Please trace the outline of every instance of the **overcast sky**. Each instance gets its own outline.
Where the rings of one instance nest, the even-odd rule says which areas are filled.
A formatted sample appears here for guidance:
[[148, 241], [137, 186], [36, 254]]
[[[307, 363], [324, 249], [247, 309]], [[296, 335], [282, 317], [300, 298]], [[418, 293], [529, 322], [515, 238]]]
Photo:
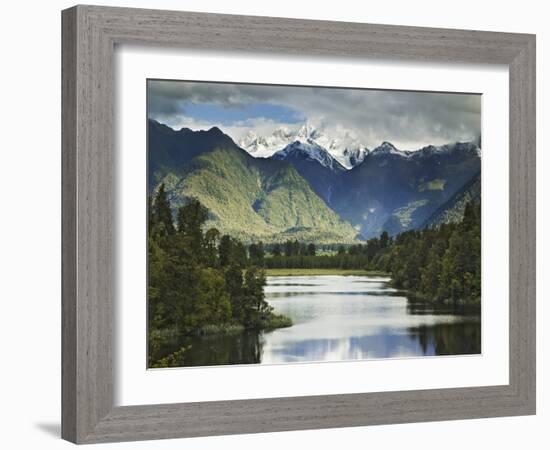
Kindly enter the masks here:
[[415, 150], [430, 144], [439, 145], [451, 142], [473, 140], [480, 136], [481, 118], [481, 96], [474, 94], [459, 94], [351, 89], [233, 84], [148, 80], [148, 116], [175, 128], [208, 129], [216, 125], [237, 141], [248, 131], [253, 130], [261, 135], [268, 135], [281, 126], [294, 130], [306, 121], [335, 137], [343, 133], [351, 133], [364, 145], [372, 149], [384, 141], [392, 142], [396, 147], [405, 150]]

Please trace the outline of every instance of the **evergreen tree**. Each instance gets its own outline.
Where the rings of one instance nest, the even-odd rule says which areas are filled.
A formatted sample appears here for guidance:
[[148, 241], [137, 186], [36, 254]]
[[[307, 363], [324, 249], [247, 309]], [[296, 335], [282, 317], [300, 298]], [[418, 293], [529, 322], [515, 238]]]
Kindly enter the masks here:
[[278, 257], [282, 255], [282, 249], [280, 244], [278, 243], [277, 243], [273, 245], [272, 251], [272, 255], [276, 257]]
[[247, 325], [252, 327], [260, 325], [262, 320], [265, 320], [265, 315], [270, 312], [270, 308], [268, 304], [265, 300], [264, 287], [266, 283], [265, 273], [256, 267], [252, 266], [246, 270], [245, 274], [244, 297], [243, 307], [244, 313], [244, 320]]
[[232, 248], [233, 246], [231, 237], [228, 235], [223, 235], [220, 240], [220, 243], [218, 248], [220, 265], [223, 267], [229, 266], [232, 261], [232, 252], [233, 254]]
[[241, 269], [235, 265], [231, 265], [225, 272], [225, 280], [230, 299], [232, 310], [232, 314], [234, 319], [241, 323], [244, 321], [244, 303], [243, 298], [244, 294], [243, 287], [243, 274]]
[[[214, 228], [202, 232], [208, 217], [207, 209], [196, 200], [192, 200], [177, 211], [177, 233], [171, 220], [171, 207], [162, 184], [148, 210], [151, 227], [148, 236], [148, 323], [150, 364], [162, 366], [180, 365], [186, 356], [185, 347], [166, 357], [159, 356], [159, 350], [165, 336], [174, 334], [195, 335], [232, 325], [258, 329], [269, 327], [289, 326], [292, 322], [287, 318], [275, 315], [265, 300], [264, 289], [266, 282], [265, 273], [260, 268], [248, 267], [243, 278], [243, 271], [249, 264], [245, 244], [227, 235], [220, 236], [220, 232]], [[251, 248], [254, 264], [262, 264], [265, 252], [261, 242]]]
[[292, 241], [288, 240], [285, 243], [284, 250], [286, 258], [287, 257], [291, 257], [293, 254], [293, 248]]
[[206, 265], [211, 267], [215, 267], [219, 266], [218, 253], [218, 246], [220, 239], [220, 234], [219, 230], [215, 228], [211, 228], [205, 233], [204, 238], [204, 247], [205, 261]]
[[159, 187], [159, 188], [150, 209], [151, 213], [150, 223], [152, 223], [154, 228], [155, 225], [162, 224], [165, 232], [170, 235], [174, 234], [175, 230], [169, 201], [165, 189], [164, 182]]
[[261, 241], [255, 244], [251, 244], [249, 247], [249, 252], [250, 264], [259, 266], [263, 268], [265, 252], [264, 249], [263, 244]]
[[197, 199], [192, 199], [188, 204], [179, 208], [177, 219], [177, 228], [179, 232], [186, 236], [188, 236], [195, 240], [199, 240], [202, 239], [202, 227], [208, 218], [208, 211]]
[[298, 240], [294, 240], [292, 243], [292, 248], [291, 255], [299, 255], [300, 253], [300, 244]]
[[383, 232], [380, 237], [380, 247], [381, 249], [385, 249], [388, 245], [389, 241], [389, 236], [387, 232], [388, 231], [383, 231]]
[[233, 242], [233, 260], [235, 264], [242, 268], [247, 267], [248, 263], [247, 253], [245, 245], [241, 241], [235, 240]]

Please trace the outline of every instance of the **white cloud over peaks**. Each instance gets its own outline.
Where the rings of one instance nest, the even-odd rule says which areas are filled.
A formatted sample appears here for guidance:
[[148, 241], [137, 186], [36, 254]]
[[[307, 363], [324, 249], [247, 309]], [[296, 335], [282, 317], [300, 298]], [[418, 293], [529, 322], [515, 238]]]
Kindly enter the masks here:
[[373, 149], [383, 141], [391, 141], [397, 148], [414, 150], [430, 144], [437, 145], [458, 141], [473, 140], [481, 134], [481, 97], [476, 94], [464, 94], [307, 87], [167, 81], [149, 81], [148, 88], [149, 116], [174, 127], [207, 128], [218, 126], [237, 141], [250, 130], [262, 135], [270, 135], [278, 127], [298, 128], [296, 124], [259, 116], [224, 124], [212, 123], [201, 123], [186, 113], [186, 103], [218, 105], [224, 108], [245, 110], [248, 106], [256, 104], [268, 104], [282, 106], [296, 112], [298, 116], [305, 118], [332, 138], [354, 140]]

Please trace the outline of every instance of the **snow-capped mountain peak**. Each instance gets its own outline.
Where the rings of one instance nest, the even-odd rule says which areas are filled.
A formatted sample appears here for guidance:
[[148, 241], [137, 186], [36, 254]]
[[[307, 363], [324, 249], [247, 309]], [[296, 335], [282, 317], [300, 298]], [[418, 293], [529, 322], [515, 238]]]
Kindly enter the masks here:
[[296, 134], [296, 136], [297, 140], [301, 140], [301, 141], [310, 139], [314, 140], [319, 137], [321, 136], [321, 134], [313, 125], [308, 122], [306, 122], [301, 126]]
[[277, 128], [272, 134], [264, 137], [259, 136], [255, 133], [250, 131], [246, 134], [237, 142], [239, 146], [255, 157], [269, 157], [289, 145], [297, 141], [306, 144], [314, 143], [325, 150], [344, 167], [349, 169], [360, 163], [368, 151], [365, 146], [360, 143], [349, 130], [337, 130], [335, 137], [326, 132], [326, 130], [317, 128], [309, 122], [306, 122], [298, 128], [292, 131], [284, 127]]
[[291, 136], [292, 138], [292, 133], [288, 128], [284, 127], [278, 127], [273, 133], [273, 137], [277, 139], [286, 140], [288, 140]]
[[236, 143], [254, 157], [269, 157], [276, 151], [281, 149], [290, 143], [294, 139], [294, 134], [284, 127], [279, 127], [270, 135], [265, 137], [257, 135], [254, 131], [250, 130]]
[[383, 141], [379, 148], [382, 149], [389, 151], [393, 151], [398, 149], [392, 144], [393, 143], [387, 141]]
[[385, 155], [393, 155], [401, 157], [409, 157], [412, 152], [398, 150], [393, 144], [387, 141], [383, 141], [381, 145], [375, 148], [370, 154], [374, 156]]
[[456, 153], [469, 153], [479, 156], [481, 155], [481, 151], [475, 142], [458, 142], [446, 144], [440, 146], [428, 145], [416, 151], [402, 150], [397, 149], [394, 145], [389, 142], [385, 141], [369, 154], [376, 155], [393, 155], [405, 158], [419, 159], [441, 155]]
[[272, 155], [272, 158], [278, 160], [299, 159], [303, 160], [316, 161], [325, 167], [335, 171], [344, 171], [345, 169], [326, 149], [320, 146], [311, 139], [309, 139], [305, 142], [297, 140], [288, 145], [284, 148], [276, 152]]
[[438, 146], [430, 145], [416, 151], [400, 150], [386, 140], [373, 150], [369, 150], [357, 137], [353, 131], [339, 127], [329, 129], [324, 127], [316, 128], [310, 122], [306, 122], [299, 127], [294, 129], [283, 127], [275, 129], [272, 134], [264, 136], [259, 135], [252, 131], [248, 132], [237, 142], [239, 146], [255, 157], [270, 157], [278, 153], [277, 159], [282, 159], [283, 151], [292, 145], [297, 148], [297, 143], [303, 144], [302, 149], [314, 149], [309, 159], [317, 160], [327, 167], [332, 167], [332, 163], [327, 159], [326, 155], [346, 169], [350, 169], [362, 163], [367, 156], [380, 157], [387, 155], [396, 158], [420, 158], [457, 151], [462, 152], [474, 152], [480, 156], [479, 142], [460, 142]]
[[454, 143], [446, 144], [439, 146], [429, 145], [418, 150], [411, 155], [415, 158], [421, 158], [428, 157], [436, 155], [442, 155], [454, 153], [467, 153], [481, 157], [481, 150], [476, 142], [458, 142]]

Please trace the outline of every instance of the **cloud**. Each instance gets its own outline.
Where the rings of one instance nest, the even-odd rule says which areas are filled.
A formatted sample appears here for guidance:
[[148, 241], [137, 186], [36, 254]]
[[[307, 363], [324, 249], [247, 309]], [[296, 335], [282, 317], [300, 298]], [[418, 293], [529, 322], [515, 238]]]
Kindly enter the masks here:
[[252, 128], [258, 133], [266, 134], [281, 126], [296, 127], [295, 123], [287, 123], [267, 117], [252, 117], [221, 126], [216, 123], [199, 122], [186, 112], [190, 104], [206, 103], [224, 108], [245, 109], [254, 104], [270, 104], [282, 106], [293, 110], [313, 124], [335, 134], [350, 133], [366, 145], [372, 148], [387, 140], [400, 148], [413, 150], [429, 144], [439, 145], [449, 142], [471, 140], [481, 135], [481, 96], [476, 94], [463, 94], [355, 89], [236, 84], [152, 80], [148, 82], [148, 115], [173, 126], [189, 128], [219, 126], [236, 139]]
[[167, 125], [174, 129], [189, 128], [193, 130], [207, 130], [213, 127], [217, 127], [237, 141], [246, 134], [249, 130], [253, 130], [259, 135], [266, 136], [271, 134], [275, 129], [284, 128], [291, 130], [297, 129], [296, 125], [283, 122], [275, 121], [262, 117], [250, 119], [243, 121], [237, 121], [229, 125], [217, 121], [209, 122], [211, 121], [198, 120], [190, 116], [180, 115], [167, 115], [158, 114], [149, 116]]

